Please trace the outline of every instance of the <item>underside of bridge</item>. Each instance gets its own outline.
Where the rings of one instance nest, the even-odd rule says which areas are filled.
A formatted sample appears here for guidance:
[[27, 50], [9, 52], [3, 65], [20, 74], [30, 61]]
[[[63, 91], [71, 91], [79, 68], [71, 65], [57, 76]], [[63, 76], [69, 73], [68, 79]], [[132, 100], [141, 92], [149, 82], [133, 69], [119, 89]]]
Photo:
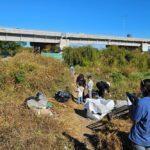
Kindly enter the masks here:
[[106, 45], [106, 47], [117, 46], [119, 48], [123, 48], [127, 50], [134, 50], [141, 49], [141, 47], [135, 46], [123, 46], [111, 45]]
[[56, 50], [57, 47], [58, 49], [59, 44], [57, 43], [41, 43], [31, 42], [30, 44], [34, 49], [34, 51], [38, 51], [39, 52], [43, 51], [43, 50], [48, 52], [52, 52]]

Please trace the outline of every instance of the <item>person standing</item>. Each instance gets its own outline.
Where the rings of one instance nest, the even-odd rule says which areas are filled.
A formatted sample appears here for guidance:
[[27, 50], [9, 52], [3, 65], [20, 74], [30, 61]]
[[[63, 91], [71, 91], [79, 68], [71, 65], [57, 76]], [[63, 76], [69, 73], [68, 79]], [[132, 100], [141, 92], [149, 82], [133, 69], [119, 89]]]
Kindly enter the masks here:
[[85, 89], [86, 85], [86, 81], [83, 74], [79, 74], [76, 80], [76, 84], [79, 85], [79, 84], [83, 86]]
[[[79, 74], [77, 77], [76, 82], [77, 87], [79, 84], [85, 89], [86, 87], [86, 81], [83, 74]], [[83, 101], [85, 97], [85, 91], [83, 91]]]
[[142, 81], [140, 87], [141, 85], [142, 98], [137, 100], [135, 104], [131, 107], [133, 107], [131, 110], [131, 118], [133, 122], [133, 126], [132, 127], [129, 135], [129, 139], [131, 140], [133, 144], [133, 148], [136, 150], [150, 150], [150, 79], [146, 79]]
[[78, 98], [77, 103], [81, 104], [82, 102], [83, 104], [83, 96], [84, 88], [80, 82], [78, 86], [77, 84], [77, 88]]
[[92, 92], [94, 84], [92, 80], [92, 76], [90, 76], [92, 75], [88, 76], [88, 80], [87, 87], [89, 98], [92, 98]]
[[74, 77], [75, 71], [75, 69], [73, 65], [71, 65], [70, 68], [70, 73], [72, 77]]

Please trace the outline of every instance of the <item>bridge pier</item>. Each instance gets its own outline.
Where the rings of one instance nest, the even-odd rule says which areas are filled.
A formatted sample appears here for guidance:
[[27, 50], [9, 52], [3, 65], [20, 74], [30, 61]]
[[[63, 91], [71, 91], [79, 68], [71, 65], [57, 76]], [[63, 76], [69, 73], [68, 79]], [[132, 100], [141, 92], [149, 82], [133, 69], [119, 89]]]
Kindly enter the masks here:
[[144, 43], [142, 43], [142, 50], [143, 52], [147, 52], [150, 51], [150, 44]]
[[70, 44], [69, 39], [60, 39], [60, 45], [59, 43], [60, 50], [63, 50], [63, 48], [69, 46], [69, 42]]

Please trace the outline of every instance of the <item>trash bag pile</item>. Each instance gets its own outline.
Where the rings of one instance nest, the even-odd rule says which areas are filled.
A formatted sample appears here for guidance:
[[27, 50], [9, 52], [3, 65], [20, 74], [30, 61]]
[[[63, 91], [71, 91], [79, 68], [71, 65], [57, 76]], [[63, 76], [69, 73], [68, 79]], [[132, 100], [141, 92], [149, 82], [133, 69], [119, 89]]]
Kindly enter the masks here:
[[52, 108], [52, 104], [49, 102], [48, 101], [46, 97], [42, 92], [38, 92], [35, 96], [30, 97], [26, 100], [26, 104], [29, 109], [33, 110], [36, 114], [41, 115], [50, 115], [51, 117], [52, 113], [50, 109]]
[[55, 99], [59, 102], [63, 103], [66, 102], [71, 98], [71, 94], [69, 92], [63, 91], [58, 91], [55, 95]]

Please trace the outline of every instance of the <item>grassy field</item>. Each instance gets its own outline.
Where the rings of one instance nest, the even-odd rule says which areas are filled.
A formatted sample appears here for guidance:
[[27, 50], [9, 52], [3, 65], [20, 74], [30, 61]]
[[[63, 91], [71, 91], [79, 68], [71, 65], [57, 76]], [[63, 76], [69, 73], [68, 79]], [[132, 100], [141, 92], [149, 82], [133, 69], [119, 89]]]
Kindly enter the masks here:
[[31, 53], [20, 53], [14, 57], [7, 59], [9, 60], [1, 59], [0, 62], [1, 60], [0, 73], [1, 71], [0, 78], [0, 97], [1, 101], [13, 101], [18, 102], [23, 99], [24, 99], [28, 96], [35, 94], [35, 92], [40, 91], [44, 92], [48, 97], [53, 96], [55, 92], [59, 89], [64, 89], [68, 86], [70, 85], [70, 77], [68, 69], [62, 62], [49, 58], [42, 57], [39, 55], [35, 55]]
[[0, 73], [1, 71], [0, 78], [0, 149], [62, 149], [70, 149], [70, 144], [66, 138], [62, 135], [63, 129], [63, 124], [52, 118], [44, 117], [37, 117], [31, 112], [27, 109], [24, 109], [21, 105], [27, 97], [34, 95], [36, 92], [41, 91], [46, 94], [47, 97], [53, 97], [56, 91], [60, 89], [65, 89], [68, 85], [71, 89], [70, 82], [70, 77], [68, 69], [62, 62], [48, 58], [41, 57], [40, 55], [36, 55], [29, 53], [24, 52], [18, 54], [14, 57], [6, 59], [0, 59]]
[[[95, 133], [86, 128], [92, 121], [82, 117], [77, 114], [76, 111], [81, 111], [83, 107], [71, 101], [65, 104], [61, 104], [57, 102], [52, 98], [57, 90], [65, 90], [67, 86], [71, 92], [74, 89], [73, 80], [70, 76], [67, 64], [63, 62], [49, 58], [47, 58], [27, 52], [22, 52], [13, 57], [6, 59], [0, 59], [0, 103], [0, 149], [37, 149], [51, 150], [54, 149], [58, 150], [83, 149], [91, 148], [89, 149], [106, 149], [110, 150], [112, 149], [119, 150], [123, 146], [127, 149], [129, 149], [129, 144], [127, 138], [127, 133], [129, 132], [131, 125], [131, 121], [127, 118], [126, 120], [120, 119], [115, 120], [111, 123], [108, 123], [108, 131]], [[113, 99], [125, 99], [125, 91], [136, 92], [139, 90], [139, 83], [141, 79], [150, 78], [150, 59], [149, 54], [143, 54], [138, 51], [133, 52], [121, 51], [115, 48], [109, 49], [103, 52], [96, 53], [93, 57], [94, 58], [90, 63], [86, 61], [81, 65], [75, 65], [76, 74], [83, 72], [86, 76], [90, 74], [92, 75], [94, 82], [101, 80], [106, 80], [111, 82], [111, 94]], [[53, 109], [54, 117], [43, 117], [34, 115], [31, 111], [21, 106], [21, 105], [26, 98], [33, 95], [38, 91], [42, 91], [50, 100], [53, 104]], [[85, 133], [89, 135], [88, 137], [84, 135]], [[126, 58], [127, 54], [130, 60]], [[64, 132], [68, 134], [64, 136]], [[91, 142], [88, 141], [92, 138]]]

